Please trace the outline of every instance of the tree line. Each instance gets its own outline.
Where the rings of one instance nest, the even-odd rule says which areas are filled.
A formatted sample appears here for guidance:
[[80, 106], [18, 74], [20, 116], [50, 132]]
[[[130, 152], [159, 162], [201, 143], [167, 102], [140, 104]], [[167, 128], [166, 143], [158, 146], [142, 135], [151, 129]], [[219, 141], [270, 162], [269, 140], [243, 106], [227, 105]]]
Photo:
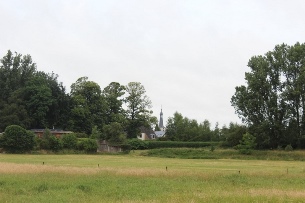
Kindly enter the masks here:
[[[152, 116], [151, 103], [142, 84], [138, 82], [131, 82], [126, 85], [122, 85], [117, 82], [113, 82], [103, 89], [96, 83], [83, 76], [72, 84], [70, 93], [66, 93], [65, 87], [59, 82], [57, 74], [38, 71], [30, 55], [23, 55], [9, 51], [1, 60], [0, 73], [0, 132], [4, 131], [5, 127], [11, 125], [19, 125], [27, 129], [36, 128], [58, 128], [85, 133], [93, 138], [102, 138], [116, 142], [121, 142], [126, 138], [135, 138], [139, 133], [139, 126], [157, 127], [157, 118]], [[290, 146], [305, 148], [305, 44], [297, 43], [291, 46], [284, 44], [278, 45], [272, 50], [263, 55], [253, 56], [247, 64], [251, 71], [245, 73], [246, 85], [237, 86], [231, 99], [231, 103], [243, 124], [232, 123], [219, 129], [218, 123], [213, 130], [208, 119], [201, 123], [183, 116], [177, 112], [167, 120], [166, 137], [161, 139], [175, 141], [221, 141], [226, 146], [237, 146], [248, 137], [253, 138], [256, 147], [262, 149]]]
[[54, 73], [46, 73], [38, 70], [30, 55], [22, 55], [18, 53], [13, 53], [9, 50], [5, 56], [0, 61], [0, 132], [3, 132], [7, 126], [14, 125], [18, 125], [26, 129], [31, 129], [58, 128], [83, 133], [97, 137], [110, 137], [114, 140], [119, 141], [126, 133], [128, 138], [133, 138], [137, 136], [140, 126], [145, 126], [149, 127], [157, 124], [157, 118], [153, 116], [151, 110], [152, 104], [146, 93], [144, 86], [138, 82], [131, 82], [126, 85], [122, 85], [117, 82], [111, 82], [108, 86], [103, 89], [96, 83], [90, 80], [86, 77], [82, 77], [72, 84], [70, 93], [67, 93], [65, 88], [62, 83], [58, 81], [58, 76]]
[[221, 145], [227, 147], [232, 147], [238, 145], [240, 140], [242, 140], [243, 135], [247, 133], [247, 128], [245, 125], [231, 122], [228, 126], [224, 125], [220, 128], [217, 122], [212, 130], [211, 124], [206, 118], [202, 123], [198, 123], [196, 119], [189, 119], [188, 117], [184, 117], [181, 113], [175, 112], [173, 116], [168, 118], [166, 129], [166, 137], [159, 139], [162, 140], [174, 141], [195, 142], [221, 142]]

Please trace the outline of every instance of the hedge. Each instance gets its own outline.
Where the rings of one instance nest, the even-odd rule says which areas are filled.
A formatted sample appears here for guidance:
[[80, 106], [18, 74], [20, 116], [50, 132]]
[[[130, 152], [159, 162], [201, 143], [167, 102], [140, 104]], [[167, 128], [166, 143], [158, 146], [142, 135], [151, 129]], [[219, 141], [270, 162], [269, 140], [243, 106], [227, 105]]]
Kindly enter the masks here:
[[88, 153], [95, 153], [97, 150], [98, 146], [96, 140], [97, 139], [83, 138], [78, 138], [77, 141], [77, 148], [78, 150], [82, 150]]
[[[167, 148], [201, 148], [209, 146], [215, 146], [219, 144], [219, 142], [190, 142], [172, 141], [139, 141], [142, 142], [139, 148], [139, 142], [132, 141], [128, 143], [131, 145], [132, 149], [148, 149]], [[133, 144], [136, 144], [136, 146], [133, 146]], [[144, 143], [146, 144], [143, 144]]]

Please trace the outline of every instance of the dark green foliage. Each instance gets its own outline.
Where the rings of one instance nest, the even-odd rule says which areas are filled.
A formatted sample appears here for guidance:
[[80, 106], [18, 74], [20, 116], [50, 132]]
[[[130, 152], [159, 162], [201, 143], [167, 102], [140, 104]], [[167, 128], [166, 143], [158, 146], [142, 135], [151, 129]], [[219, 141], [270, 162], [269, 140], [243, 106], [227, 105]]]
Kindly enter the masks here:
[[242, 139], [243, 135], [247, 132], [247, 130], [246, 126], [235, 123], [230, 123], [229, 128], [225, 127], [225, 125], [222, 129], [222, 132], [223, 136], [225, 139], [222, 144], [222, 146], [227, 147], [233, 147], [239, 144]]
[[97, 126], [94, 126], [92, 129], [92, 131], [90, 137], [92, 139], [103, 139], [102, 133], [100, 131]]
[[121, 147], [123, 152], [125, 153], [129, 153], [132, 148], [130, 144], [121, 144], [120, 147]]
[[125, 93], [125, 86], [123, 86], [116, 82], [111, 82], [102, 92], [102, 94], [105, 100], [105, 102], [107, 106], [106, 111], [106, 119], [105, 124], [109, 124], [113, 122], [124, 123], [126, 122], [126, 118], [124, 114], [125, 112], [122, 106], [123, 104], [123, 99], [122, 97]]
[[44, 139], [38, 138], [37, 141], [39, 148], [39, 149], [43, 149], [47, 150], [50, 149], [49, 139]]
[[73, 134], [65, 134], [64, 136], [63, 134], [62, 140], [63, 144], [63, 148], [70, 149], [76, 149], [77, 145], [77, 137]]
[[193, 159], [213, 159], [218, 158], [216, 154], [210, 152], [203, 149], [193, 149], [183, 148], [171, 149], [167, 148], [164, 148], [160, 149], [152, 149], [142, 155], [153, 156], [168, 158], [174, 158]]
[[253, 149], [255, 148], [257, 144], [255, 142], [256, 138], [250, 134], [249, 133], [245, 133], [247, 134], [244, 134], [241, 141], [240, 140], [240, 144], [239, 144], [234, 148], [238, 149], [241, 154], [251, 154]]
[[33, 132], [25, 130], [25, 129], [17, 125], [12, 125], [5, 128], [4, 134], [2, 138], [2, 147], [3, 147], [5, 151], [13, 153], [20, 153], [32, 150], [34, 147], [36, 143], [34, 138], [35, 136]]
[[96, 139], [84, 138], [79, 138], [77, 141], [77, 149], [80, 150], [84, 151], [88, 153], [94, 153], [96, 152], [98, 147]]
[[229, 159], [252, 160], [272, 160], [301, 161], [305, 161], [304, 153], [293, 151], [295, 152], [272, 150], [254, 150], [249, 154], [241, 154], [238, 150], [229, 149], [223, 150], [225, 149], [216, 150], [213, 152], [209, 150], [204, 149], [176, 148], [163, 148], [159, 149], [154, 149], [143, 151], [140, 155], [147, 156], [157, 157], [170, 158], [197, 159]]
[[111, 144], [122, 144], [126, 143], [126, 136], [120, 123], [114, 122], [107, 125], [105, 125], [103, 129], [104, 138]]
[[50, 130], [49, 129], [45, 129], [41, 138], [37, 138], [39, 147], [41, 149], [46, 149], [46, 150], [50, 149], [49, 139], [52, 135]]
[[301, 149], [305, 149], [305, 138], [303, 137], [299, 139], [298, 147]]
[[54, 125], [66, 128], [69, 114], [69, 97], [65, 92], [65, 90], [61, 83], [56, 80], [58, 76], [53, 73], [49, 74], [42, 72], [36, 71], [36, 64], [32, 62], [32, 59], [30, 55], [23, 56], [17, 53], [13, 54], [10, 50], [7, 55], [0, 59], [0, 132], [3, 131], [6, 126], [13, 125], [19, 125], [24, 128], [28, 129], [33, 128], [43, 128]]
[[147, 143], [148, 147], [148, 149], [165, 148], [200, 148], [218, 144], [218, 142], [188, 142], [170, 141], [144, 141]]
[[60, 139], [54, 136], [50, 136], [48, 140], [49, 142], [49, 149], [56, 152], [62, 149], [63, 149], [63, 141]]
[[78, 138], [88, 138], [89, 136], [85, 133], [71, 133], [74, 135]]
[[90, 135], [93, 127], [96, 126], [101, 130], [105, 122], [106, 108], [105, 100], [101, 94], [101, 89], [99, 85], [93, 81], [89, 81], [87, 77], [80, 77], [76, 82], [71, 85], [71, 104], [72, 108], [71, 111], [70, 124], [74, 132], [82, 132]]
[[297, 146], [300, 139], [305, 132], [305, 58], [305, 44], [296, 43], [295, 45], [289, 46], [285, 44], [275, 46], [274, 50], [268, 52], [262, 56], [254, 56], [249, 60], [248, 65], [250, 72], [245, 73], [246, 85], [238, 86], [231, 100], [232, 105], [235, 108], [236, 112], [249, 127], [249, 132], [255, 136], [258, 144], [258, 148], [270, 148], [275, 149], [279, 146], [284, 146], [288, 144], [292, 144], [292, 146]]
[[128, 144], [129, 144], [132, 150], [141, 150], [148, 149], [148, 142], [135, 138], [133, 139], [128, 140]]
[[210, 122], [207, 120], [200, 124], [198, 124], [196, 120], [192, 119], [188, 119], [187, 117], [183, 117], [181, 113], [175, 112], [173, 117], [169, 117], [168, 122], [167, 120], [166, 137], [167, 140], [176, 141], [196, 141], [200, 142], [207, 141], [219, 141], [220, 137], [220, 133], [219, 131], [215, 133], [210, 129]]
[[152, 111], [148, 110], [152, 107], [150, 99], [147, 97], [145, 88], [144, 87], [141, 83], [137, 82], [131, 82], [124, 88], [126, 89], [127, 97], [126, 96], [125, 101], [127, 108], [126, 112], [127, 118], [127, 125], [126, 129], [128, 138], [136, 138], [139, 133], [138, 129], [142, 126], [150, 126], [151, 122], [151, 117]]
[[285, 148], [285, 151], [293, 151], [293, 147], [291, 145], [287, 145]]

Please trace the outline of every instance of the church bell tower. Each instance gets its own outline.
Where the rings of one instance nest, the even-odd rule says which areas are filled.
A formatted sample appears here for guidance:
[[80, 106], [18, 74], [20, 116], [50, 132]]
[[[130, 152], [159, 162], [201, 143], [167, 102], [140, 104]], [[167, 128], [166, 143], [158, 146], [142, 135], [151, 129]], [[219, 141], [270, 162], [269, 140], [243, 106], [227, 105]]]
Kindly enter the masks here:
[[161, 131], [164, 131], [165, 129], [163, 123], [163, 117], [162, 106], [161, 108], [160, 116], [159, 123], [159, 127]]

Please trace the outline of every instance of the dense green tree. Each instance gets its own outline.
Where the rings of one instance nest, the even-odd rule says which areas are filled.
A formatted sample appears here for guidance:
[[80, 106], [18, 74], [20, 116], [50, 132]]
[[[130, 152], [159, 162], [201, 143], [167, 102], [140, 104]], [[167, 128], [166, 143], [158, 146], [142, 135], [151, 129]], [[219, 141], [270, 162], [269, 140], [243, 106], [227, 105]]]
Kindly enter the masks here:
[[242, 139], [243, 135], [246, 134], [247, 130], [247, 127], [244, 125], [230, 122], [229, 127], [223, 126], [221, 130], [222, 135], [225, 139], [223, 144], [224, 146], [233, 147], [239, 144]]
[[183, 121], [183, 117], [181, 113], [175, 112], [173, 116], [174, 117], [169, 117], [167, 122], [166, 133], [166, 137], [168, 140], [177, 141], [182, 140], [181, 138], [184, 134]]
[[51, 91], [52, 95], [51, 103], [48, 107], [49, 110], [46, 115], [46, 119], [49, 127], [55, 127], [65, 129], [67, 128], [69, 118], [70, 114], [70, 98], [68, 94], [66, 94], [66, 90], [62, 83], [63, 82], [58, 82], [58, 75], [57, 75], [52, 72], [51, 74], [47, 74], [43, 72], [39, 72], [39, 75], [45, 79], [47, 85]]
[[213, 131], [211, 130], [211, 126], [210, 122], [206, 119], [207, 120], [203, 120], [205, 121], [199, 125], [200, 134], [197, 140], [198, 141], [215, 141], [213, 135]]
[[211, 141], [213, 133], [213, 132], [210, 128], [210, 122], [207, 120], [200, 124], [195, 120], [193, 119], [188, 119], [187, 117], [183, 117], [181, 113], [175, 112], [173, 117], [169, 117], [167, 123], [166, 133], [166, 137], [168, 140], [179, 141]]
[[304, 81], [305, 75], [305, 44], [298, 43], [293, 46], [289, 46], [284, 44], [276, 46], [273, 51], [268, 52], [263, 56], [256, 56], [251, 58], [248, 65], [251, 71], [246, 73], [245, 78], [247, 84], [237, 87], [234, 95], [231, 100], [231, 102], [237, 113], [248, 126], [250, 131], [256, 138], [259, 148], [272, 148], [292, 142], [296, 144], [301, 138], [303, 134], [304, 124], [304, 110], [303, 105], [305, 101], [304, 99], [305, 85]]
[[15, 55], [9, 50], [5, 56], [1, 59], [0, 60], [1, 65], [0, 66], [0, 97], [2, 101], [8, 102], [8, 100], [12, 93], [13, 93], [17, 90], [25, 86], [26, 82], [36, 73], [36, 64], [32, 62], [32, 59], [30, 55], [26, 55], [22, 57], [22, 55], [17, 53], [15, 53]]
[[99, 85], [92, 81], [88, 81], [88, 77], [80, 77], [76, 82], [71, 85], [71, 107], [72, 105], [70, 123], [72, 125], [72, 129], [77, 132], [84, 132], [90, 134], [93, 127], [96, 126], [101, 130], [105, 121], [105, 101], [101, 94], [101, 90]]
[[50, 145], [49, 140], [52, 135], [50, 130], [47, 128], [46, 128], [43, 133], [41, 138], [36, 139], [38, 140], [38, 145], [40, 149], [46, 149], [46, 150], [50, 149]]
[[152, 110], [148, 110], [152, 107], [151, 102], [147, 95], [144, 87], [141, 83], [137, 82], [130, 82], [126, 87], [127, 98], [126, 96], [125, 101], [127, 107], [126, 111], [127, 121], [127, 133], [128, 138], [136, 138], [139, 133], [139, 127], [143, 126], [147, 127], [151, 127], [151, 118]]
[[123, 128], [121, 124], [116, 122], [113, 122], [109, 124], [104, 126], [103, 129], [103, 133], [106, 141], [107, 140], [109, 143], [114, 144], [122, 144], [126, 143], [126, 135], [123, 130]]
[[50, 136], [48, 139], [49, 145], [49, 149], [56, 152], [62, 149], [63, 149], [63, 141], [59, 138], [58, 138], [55, 136]]
[[80, 139], [79, 138], [77, 145], [78, 150], [83, 150], [88, 153], [93, 153], [97, 152], [98, 145], [96, 139], [84, 138]]
[[283, 96], [285, 100], [287, 107], [288, 115], [288, 119], [285, 121], [288, 123], [289, 129], [286, 133], [290, 137], [286, 137], [287, 143], [292, 143], [294, 139], [300, 139], [305, 132], [305, 110], [304, 112], [305, 104], [305, 44], [296, 43], [294, 46], [287, 47], [286, 54], [286, 58], [285, 65], [283, 68], [283, 75], [285, 79], [283, 83]]
[[23, 99], [28, 113], [31, 119], [31, 128], [43, 128], [48, 127], [47, 114], [49, 111], [49, 107], [51, 106], [53, 98], [52, 96], [52, 92], [51, 90], [46, 83], [46, 81], [41, 77], [38, 76], [31, 78], [23, 89]]
[[219, 127], [219, 123], [217, 122], [215, 125], [215, 126], [211, 140], [214, 141], [224, 141], [224, 139], [225, 139], [221, 130]]
[[125, 93], [125, 86], [118, 84], [120, 83], [115, 82], [111, 82], [108, 86], [103, 89], [102, 94], [105, 99], [106, 107], [106, 124], [110, 124], [112, 122], [124, 123], [126, 122], [124, 109], [123, 108], [123, 96]]
[[65, 90], [61, 83], [58, 83], [56, 74], [47, 74], [43, 72], [38, 72], [36, 69], [36, 64], [32, 62], [32, 59], [30, 55], [23, 56], [19, 54], [9, 51], [0, 61], [0, 131], [3, 131], [6, 126], [14, 124], [19, 125], [25, 128], [43, 128], [51, 126], [57, 126], [64, 127], [66, 126], [67, 116], [69, 113], [68, 101], [69, 99], [65, 92]]
[[26, 130], [20, 126], [16, 125], [11, 125], [7, 127], [6, 128], [3, 136], [1, 139], [2, 143], [1, 144], [5, 151], [13, 153], [19, 153], [31, 150], [34, 148], [35, 144], [34, 133]]
[[99, 127], [95, 126], [92, 128], [92, 132], [90, 136], [90, 139], [103, 139], [103, 136], [101, 132], [98, 128]]
[[240, 141], [240, 144], [239, 144], [234, 148], [238, 149], [241, 154], [251, 154], [252, 150], [256, 147], [256, 143], [255, 140], [256, 138], [249, 133], [245, 133]]
[[77, 145], [77, 138], [72, 132], [71, 134], [67, 134], [63, 135], [62, 140], [63, 144], [63, 148], [70, 149], [76, 149]]
[[13, 124], [23, 126], [21, 127], [27, 128], [31, 125], [30, 118], [26, 109], [22, 96], [22, 90], [25, 86], [27, 81], [31, 79], [36, 72], [36, 64], [32, 62], [31, 56], [27, 55], [22, 57], [22, 55], [16, 53], [14, 54], [9, 50], [6, 55], [0, 60], [0, 132], [4, 130], [6, 126], [13, 125]]

